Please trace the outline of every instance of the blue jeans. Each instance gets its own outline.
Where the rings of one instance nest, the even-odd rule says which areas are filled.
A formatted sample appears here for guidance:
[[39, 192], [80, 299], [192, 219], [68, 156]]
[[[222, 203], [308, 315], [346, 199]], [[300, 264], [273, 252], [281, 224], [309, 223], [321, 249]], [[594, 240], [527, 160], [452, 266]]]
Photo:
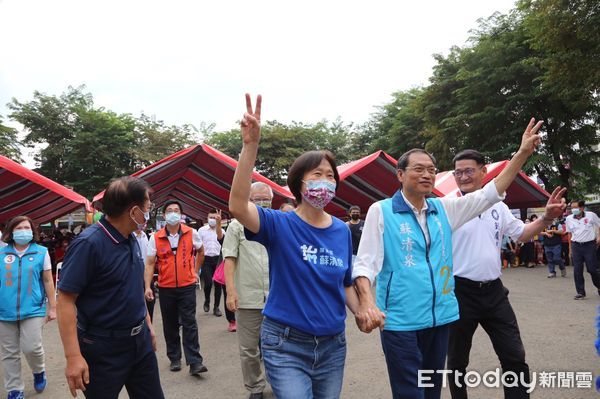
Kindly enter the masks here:
[[561, 244], [557, 244], [559, 245], [547, 246], [544, 247], [547, 261], [548, 265], [548, 270], [550, 274], [555, 274], [555, 265], [559, 266], [560, 270], [564, 270], [565, 268], [564, 262], [562, 258], [561, 253], [562, 248]]
[[262, 323], [261, 334], [261, 346], [267, 378], [276, 398], [295, 399], [335, 399], [339, 398], [342, 386], [346, 352], [346, 340], [344, 331], [336, 335], [317, 337], [269, 319], [265, 318]]

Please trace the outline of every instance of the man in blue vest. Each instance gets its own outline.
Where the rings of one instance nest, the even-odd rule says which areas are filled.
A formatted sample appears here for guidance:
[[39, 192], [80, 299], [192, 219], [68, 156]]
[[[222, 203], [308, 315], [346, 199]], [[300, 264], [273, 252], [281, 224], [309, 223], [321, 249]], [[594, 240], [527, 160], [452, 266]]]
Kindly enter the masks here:
[[[503, 199], [503, 194], [540, 141], [537, 133], [542, 123], [532, 119], [524, 132], [519, 150], [499, 176], [482, 189], [458, 198], [428, 198], [433, 189], [437, 170], [434, 157], [423, 149], [412, 149], [398, 159], [397, 175], [402, 187], [393, 197], [373, 204], [367, 214], [362, 237], [353, 271], [353, 276], [360, 300], [360, 308], [357, 317], [362, 330], [367, 332], [376, 327], [382, 328], [381, 339], [386, 360], [393, 398], [439, 398], [442, 385], [442, 374], [435, 371], [443, 370], [447, 351], [449, 324], [459, 318], [458, 306], [454, 291], [452, 263], [452, 232], [471, 219]], [[372, 302], [371, 285], [377, 275], [376, 305]]]

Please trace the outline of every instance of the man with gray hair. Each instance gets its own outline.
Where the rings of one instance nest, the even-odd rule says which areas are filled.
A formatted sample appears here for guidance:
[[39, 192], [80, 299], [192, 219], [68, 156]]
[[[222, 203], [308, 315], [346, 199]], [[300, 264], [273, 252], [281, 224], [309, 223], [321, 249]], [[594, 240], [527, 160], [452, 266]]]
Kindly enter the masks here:
[[[223, 244], [222, 253], [225, 260], [225, 275], [227, 296], [226, 305], [229, 310], [237, 313], [237, 329], [242, 370], [245, 388], [250, 392], [250, 399], [258, 399], [263, 397], [263, 391], [266, 385], [265, 375], [261, 368], [259, 344], [260, 330], [263, 317], [262, 313], [267, 297], [269, 289], [269, 282], [268, 255], [264, 246], [254, 241], [247, 240], [244, 233], [244, 226], [235, 219], [230, 224]], [[263, 182], [256, 182], [251, 185], [250, 200], [258, 206], [270, 208], [273, 196], [272, 188]]]

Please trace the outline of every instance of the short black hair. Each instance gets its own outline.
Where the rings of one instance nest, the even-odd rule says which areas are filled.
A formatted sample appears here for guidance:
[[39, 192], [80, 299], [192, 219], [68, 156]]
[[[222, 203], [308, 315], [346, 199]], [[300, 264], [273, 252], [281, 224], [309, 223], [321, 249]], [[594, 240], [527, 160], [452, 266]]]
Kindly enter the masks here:
[[479, 151], [471, 149], [467, 149], [460, 152], [453, 158], [452, 162], [454, 165], [457, 161], [462, 160], [473, 160], [479, 165], [485, 165], [485, 157]]
[[359, 206], [355, 205], [353, 205], [349, 207], [348, 212], [349, 213], [353, 211], [354, 210], [356, 210], [360, 212], [361, 211]]
[[298, 205], [302, 202], [302, 197], [301, 193], [302, 181], [306, 173], [318, 167], [324, 159], [328, 161], [333, 170], [336, 186], [339, 185], [339, 174], [337, 170], [337, 166], [335, 161], [335, 157], [330, 151], [322, 150], [312, 150], [304, 153], [295, 160], [289, 170], [287, 180], [288, 187], [294, 196]]
[[585, 207], [585, 200], [574, 200], [570, 203], [577, 203], [577, 206], [580, 207]]
[[183, 209], [180, 202], [178, 200], [172, 199], [168, 199], [164, 204], [162, 210], [164, 215], [166, 212], [167, 207], [173, 204], [174, 204], [178, 205], [180, 212], [183, 213]]
[[117, 217], [123, 214], [126, 210], [135, 205], [142, 206], [146, 200], [146, 196], [150, 194], [151, 188], [147, 182], [140, 178], [127, 176], [118, 178], [111, 181], [106, 188], [102, 201], [103, 205], [103, 212], [110, 217]]
[[217, 208], [211, 207], [213, 208], [209, 208], [208, 214], [217, 214], [218, 212]]
[[397, 164], [397, 169], [400, 170], [405, 170], [408, 165], [410, 155], [416, 153], [422, 153], [427, 155], [431, 159], [435, 166], [436, 160], [434, 156], [430, 153], [423, 149], [415, 148], [412, 149], [402, 154], [399, 158]]

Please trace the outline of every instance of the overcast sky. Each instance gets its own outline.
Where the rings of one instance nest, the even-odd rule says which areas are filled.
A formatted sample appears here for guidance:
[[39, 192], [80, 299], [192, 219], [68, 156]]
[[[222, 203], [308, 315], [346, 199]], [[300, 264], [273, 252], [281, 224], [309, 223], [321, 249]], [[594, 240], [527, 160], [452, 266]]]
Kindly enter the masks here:
[[514, 6], [514, 0], [333, 1], [329, 0], [279, 1], [126, 1], [0, 0], [0, 112], [9, 126], [18, 126], [5, 118], [9, 110], [4, 105], [14, 97], [23, 102], [31, 100], [34, 89], [52, 95], [59, 95], [70, 86], [86, 85], [97, 105], [121, 113], [154, 115], [168, 124], [215, 122], [217, 130], [231, 129], [244, 111], [244, 93], [263, 94], [263, 120], [315, 122], [339, 117], [348, 122], [365, 122], [376, 106], [390, 101], [392, 92], [427, 84], [434, 63], [432, 53], [447, 53], [452, 45], [464, 45], [478, 18], [487, 17], [496, 11], [505, 13]]

